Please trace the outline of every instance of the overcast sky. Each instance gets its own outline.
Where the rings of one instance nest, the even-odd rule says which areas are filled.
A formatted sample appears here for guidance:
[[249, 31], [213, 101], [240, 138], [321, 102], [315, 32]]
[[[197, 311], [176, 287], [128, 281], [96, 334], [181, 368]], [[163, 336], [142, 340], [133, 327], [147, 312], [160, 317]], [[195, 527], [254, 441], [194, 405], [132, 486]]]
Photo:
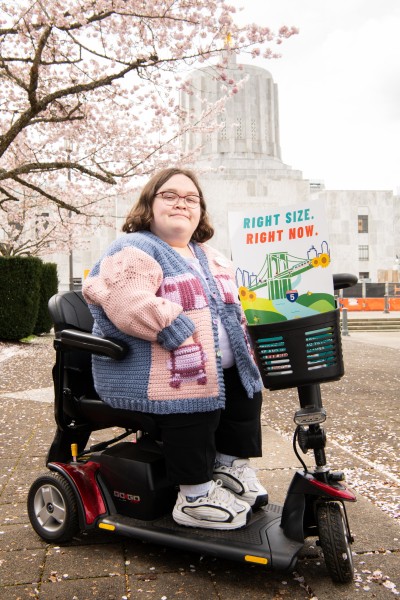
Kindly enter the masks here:
[[327, 189], [387, 189], [400, 193], [400, 0], [232, 0], [233, 5], [245, 7], [243, 13], [245, 20], [269, 26], [276, 31], [282, 24], [298, 26], [300, 33], [280, 45], [281, 58], [277, 60], [257, 60], [254, 64], [265, 67], [278, 85], [282, 158], [283, 162], [302, 171], [305, 178], [323, 180]]

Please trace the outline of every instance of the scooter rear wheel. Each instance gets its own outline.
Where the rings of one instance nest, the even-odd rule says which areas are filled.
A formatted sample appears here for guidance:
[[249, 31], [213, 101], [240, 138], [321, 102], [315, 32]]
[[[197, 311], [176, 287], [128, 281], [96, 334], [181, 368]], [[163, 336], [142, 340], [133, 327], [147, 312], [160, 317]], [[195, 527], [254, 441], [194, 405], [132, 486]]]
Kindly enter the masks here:
[[37, 478], [30, 488], [27, 503], [28, 515], [33, 528], [38, 534], [42, 538], [47, 541], [58, 542], [63, 542], [71, 540], [79, 531], [78, 512], [76, 498], [69, 482], [61, 475], [57, 473], [50, 472]]
[[323, 552], [326, 566], [331, 577], [334, 582], [343, 583], [347, 583], [353, 581], [354, 572], [354, 568], [351, 548], [349, 538], [349, 534], [343, 507], [340, 503], [331, 501], [321, 504], [317, 507], [317, 519], [320, 545]]

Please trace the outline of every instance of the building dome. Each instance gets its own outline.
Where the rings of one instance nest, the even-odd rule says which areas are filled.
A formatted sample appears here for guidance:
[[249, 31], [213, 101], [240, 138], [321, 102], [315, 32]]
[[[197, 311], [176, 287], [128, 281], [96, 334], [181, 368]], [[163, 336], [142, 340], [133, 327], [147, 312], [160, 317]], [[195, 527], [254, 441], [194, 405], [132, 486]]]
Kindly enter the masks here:
[[[201, 153], [196, 162], [196, 167], [206, 162], [212, 168], [222, 167], [228, 170], [236, 170], [240, 164], [240, 169], [261, 170], [286, 170], [291, 168], [282, 163], [281, 156], [279, 125], [278, 90], [269, 71], [256, 66], [241, 64], [237, 64], [234, 56], [229, 63], [227, 71], [227, 78], [239, 83], [237, 93], [227, 100], [224, 108], [218, 116], [219, 128], [208, 132], [201, 131], [186, 133], [183, 139], [183, 153], [193, 152], [196, 148], [201, 147]], [[226, 95], [226, 87], [232, 86], [220, 79], [216, 70], [211, 67], [195, 70], [189, 79], [193, 94], [181, 94], [181, 107], [186, 115], [187, 119], [194, 120], [200, 116], [207, 105], [215, 103]]]

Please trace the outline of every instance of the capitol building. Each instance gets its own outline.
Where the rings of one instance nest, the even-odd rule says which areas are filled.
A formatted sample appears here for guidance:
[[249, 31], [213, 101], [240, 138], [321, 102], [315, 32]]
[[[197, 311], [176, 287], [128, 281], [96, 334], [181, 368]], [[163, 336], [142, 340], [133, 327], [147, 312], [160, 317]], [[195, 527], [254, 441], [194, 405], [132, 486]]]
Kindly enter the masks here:
[[[202, 150], [192, 168], [198, 172], [215, 232], [210, 243], [230, 257], [231, 252], [228, 229], [228, 212], [254, 209], [271, 212], [282, 207], [316, 201], [324, 203], [328, 222], [333, 272], [348, 272], [356, 274], [360, 280], [375, 282], [399, 282], [398, 261], [395, 265], [396, 255], [400, 254], [400, 197], [387, 190], [353, 191], [325, 189], [323, 183], [304, 179], [301, 170], [283, 163], [280, 142], [278, 87], [268, 70], [252, 65], [239, 65], [233, 57], [229, 64], [232, 80], [244, 80], [238, 91], [227, 101], [224, 111], [218, 115], [219, 127], [212, 132], [189, 132], [182, 141], [183, 154], [201, 146]], [[74, 252], [73, 274], [77, 285], [112, 240], [119, 234], [127, 213], [135, 200], [134, 196], [119, 198], [115, 211], [115, 229], [100, 228], [94, 235], [88, 250]], [[194, 95], [182, 95], [181, 104], [188, 118], [199, 115], [205, 102], [216, 102], [221, 96], [221, 82], [216, 79], [212, 66], [194, 71], [191, 76]], [[69, 281], [68, 257], [56, 256], [59, 267], [60, 290], [67, 289]]]

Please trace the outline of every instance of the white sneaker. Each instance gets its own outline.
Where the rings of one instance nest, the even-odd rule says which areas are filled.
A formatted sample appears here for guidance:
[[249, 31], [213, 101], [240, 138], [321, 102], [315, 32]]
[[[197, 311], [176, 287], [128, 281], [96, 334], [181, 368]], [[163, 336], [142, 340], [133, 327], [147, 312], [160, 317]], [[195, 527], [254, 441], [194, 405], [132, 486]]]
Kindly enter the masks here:
[[268, 503], [268, 493], [258, 480], [254, 469], [250, 467], [249, 460], [245, 459], [237, 459], [233, 461], [231, 468], [220, 464], [214, 468], [213, 478], [222, 480], [224, 486], [234, 494], [238, 498], [247, 502], [252, 507], [256, 508], [264, 505]]
[[207, 496], [198, 498], [190, 502], [180, 491], [172, 515], [176, 523], [187, 526], [194, 527], [225, 530], [232, 529], [236, 529], [245, 526], [249, 520], [251, 515], [251, 507], [244, 501], [238, 499], [226, 489], [222, 488], [222, 481], [212, 482]]

